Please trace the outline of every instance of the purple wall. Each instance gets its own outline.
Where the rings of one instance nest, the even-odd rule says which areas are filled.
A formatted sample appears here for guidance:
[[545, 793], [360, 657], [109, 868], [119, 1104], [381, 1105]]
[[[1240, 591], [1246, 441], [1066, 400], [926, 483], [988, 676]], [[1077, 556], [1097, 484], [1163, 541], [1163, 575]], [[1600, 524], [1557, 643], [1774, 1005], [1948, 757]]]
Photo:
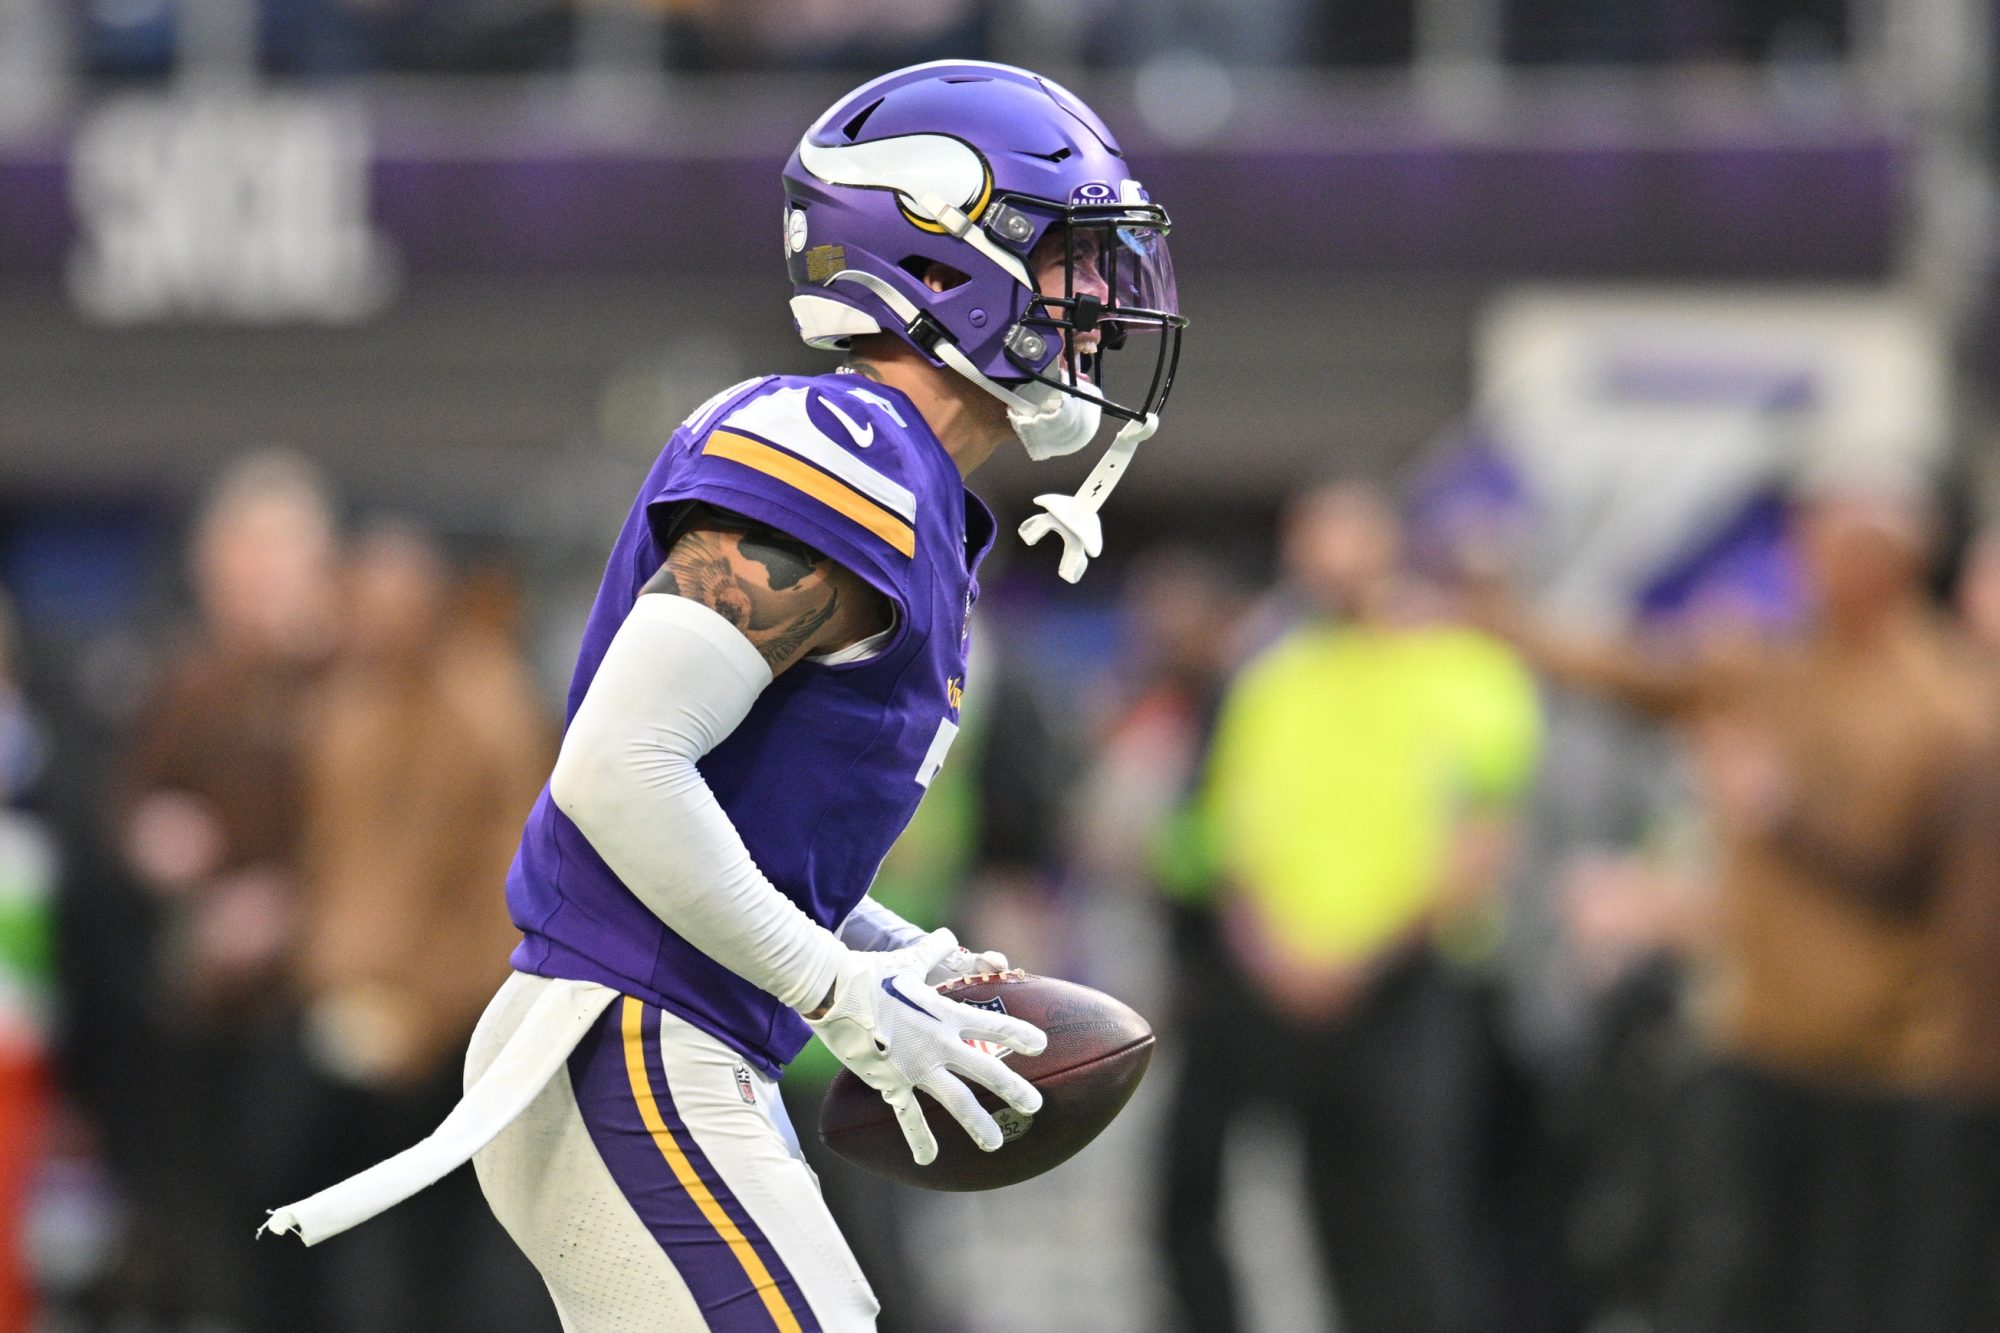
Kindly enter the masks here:
[[[1153, 148], [1138, 154], [1148, 185], [1176, 215], [1176, 257], [1209, 271], [1287, 269], [1326, 275], [1409, 270], [1470, 276], [1866, 279], [1887, 272], [1907, 165], [1907, 151], [1889, 135], [1865, 130], [1817, 140], [1739, 132], [1700, 147], [1668, 147], [1606, 135], [1584, 146], [1526, 147], [1452, 144], [1415, 128], [1370, 134], [1367, 143], [1186, 151]], [[778, 246], [777, 149], [761, 146], [694, 158], [651, 148], [610, 152], [542, 141], [529, 153], [439, 149], [434, 131], [421, 151], [398, 148], [392, 132], [373, 169], [376, 217], [416, 272], [633, 272], [665, 274], [766, 269]], [[0, 152], [0, 272], [50, 274], [59, 271], [72, 229], [62, 146]]]

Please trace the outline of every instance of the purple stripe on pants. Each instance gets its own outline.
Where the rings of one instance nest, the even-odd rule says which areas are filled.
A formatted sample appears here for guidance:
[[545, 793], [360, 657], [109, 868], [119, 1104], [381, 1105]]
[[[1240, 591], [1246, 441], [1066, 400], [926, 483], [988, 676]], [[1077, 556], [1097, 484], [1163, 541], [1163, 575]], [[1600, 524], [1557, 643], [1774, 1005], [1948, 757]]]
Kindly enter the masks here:
[[[577, 1105], [595, 1145], [616, 1184], [680, 1274], [715, 1333], [769, 1333], [775, 1322], [740, 1258], [685, 1189], [642, 1118], [628, 1071], [622, 1026], [625, 999], [611, 1005], [570, 1057], [569, 1071]], [[658, 1114], [699, 1179], [755, 1251], [805, 1333], [819, 1333], [820, 1328], [796, 1282], [767, 1239], [730, 1191], [683, 1121], [665, 1077], [659, 1053], [660, 1010], [644, 1004], [642, 1026], [647, 1081]]]

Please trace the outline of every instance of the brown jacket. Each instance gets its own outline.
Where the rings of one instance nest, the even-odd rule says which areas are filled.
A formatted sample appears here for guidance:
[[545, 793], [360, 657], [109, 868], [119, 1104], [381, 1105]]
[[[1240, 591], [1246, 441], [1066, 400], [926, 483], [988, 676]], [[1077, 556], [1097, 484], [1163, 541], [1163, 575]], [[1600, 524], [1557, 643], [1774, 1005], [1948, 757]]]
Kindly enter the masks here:
[[193, 943], [198, 922], [237, 876], [261, 873], [287, 897], [292, 890], [303, 825], [302, 722], [322, 671], [319, 661], [252, 655], [198, 640], [178, 652], [140, 718], [120, 772], [117, 817], [122, 825], [145, 799], [162, 793], [191, 798], [213, 819], [218, 841], [215, 862], [200, 883], [165, 897], [166, 916], [156, 961], [168, 993], [162, 1000], [180, 1016], [210, 1028], [243, 1027], [282, 1000], [283, 948], [254, 965], [218, 967]]
[[503, 882], [525, 818], [553, 762], [553, 735], [518, 657], [495, 636], [468, 631], [446, 641], [426, 661], [395, 667], [356, 663], [337, 666], [328, 679], [308, 751], [309, 816], [304, 860], [305, 926], [297, 965], [302, 986], [315, 999], [366, 992], [395, 1011], [403, 1028], [393, 1076], [402, 1081], [422, 1078], [457, 1051], [507, 970], [507, 955], [517, 937], [507, 917]]
[[1948, 807], [1950, 827], [1936, 921], [1941, 954], [1952, 966], [1957, 1004], [1952, 1030], [1956, 1092], [1985, 1105], [2000, 1105], [2000, 745], [1988, 745], [1968, 764]]
[[1705, 738], [1750, 734], [1780, 757], [1788, 791], [1778, 811], [1747, 819], [1725, 799], [1710, 798], [1722, 854], [1711, 975], [1701, 1012], [1719, 1049], [1752, 1064], [1818, 1080], [1882, 1089], [1935, 1088], [1952, 1080], [1955, 981], [1934, 931], [1949, 792], [1987, 728], [1986, 696], [1977, 670], [1949, 630], [1926, 613], [1913, 611], [1868, 648], [1844, 647], [1814, 637], [1791, 645], [1746, 645], [1679, 661], [1632, 646], [1563, 661], [1560, 652], [1545, 660], [1558, 677], [1599, 689], [1685, 725], [1701, 755]]

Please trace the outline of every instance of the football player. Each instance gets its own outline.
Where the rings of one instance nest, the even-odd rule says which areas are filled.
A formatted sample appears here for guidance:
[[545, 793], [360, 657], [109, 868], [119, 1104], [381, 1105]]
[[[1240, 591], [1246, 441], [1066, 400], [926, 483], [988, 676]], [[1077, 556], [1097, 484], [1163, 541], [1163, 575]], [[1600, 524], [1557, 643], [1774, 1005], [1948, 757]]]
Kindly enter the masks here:
[[[1080, 450], [1109, 418], [1122, 428], [1077, 496], [1045, 495], [1022, 537], [1060, 536], [1063, 576], [1073, 582], [1102, 547], [1096, 509], [1156, 420], [1172, 381], [1181, 330], [1163, 210], [1148, 199], [1107, 127], [1071, 93], [1032, 73], [992, 63], [930, 63], [870, 81], [813, 124], [784, 171], [783, 239], [800, 336], [848, 358], [835, 374], [759, 377], [720, 392], [669, 439], [629, 510], [584, 633], [559, 762], [529, 820], [506, 890], [522, 943], [469, 1051], [466, 1100], [425, 1145], [272, 1218], [312, 1242], [372, 1213], [471, 1153], [493, 1210], [543, 1275], [567, 1330], [851, 1330], [872, 1328], [878, 1305], [821, 1200], [778, 1096], [778, 1073], [813, 1034], [885, 1097], [920, 1164], [938, 1150], [914, 1093], [924, 1091], [986, 1150], [1003, 1142], [972, 1084], [1032, 1117], [1039, 1092], [972, 1040], [1032, 1054], [1046, 1038], [1023, 1021], [941, 997], [940, 982], [1007, 966], [907, 923], [865, 897], [872, 875], [947, 755], [965, 689], [970, 614], [996, 521], [963, 479], [1011, 439], [1040, 459]], [[1107, 372], [1112, 359], [1137, 370], [1121, 393]]]

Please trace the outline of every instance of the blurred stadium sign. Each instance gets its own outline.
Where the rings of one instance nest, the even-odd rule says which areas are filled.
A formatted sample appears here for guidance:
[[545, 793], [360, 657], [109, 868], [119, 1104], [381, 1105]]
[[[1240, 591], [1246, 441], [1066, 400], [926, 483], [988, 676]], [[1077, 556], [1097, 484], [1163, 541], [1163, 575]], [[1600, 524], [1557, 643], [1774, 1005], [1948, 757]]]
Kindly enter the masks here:
[[67, 259], [68, 286], [76, 308], [89, 319], [118, 325], [186, 317], [252, 323], [359, 321], [382, 309], [394, 294], [398, 272], [394, 252], [371, 227], [369, 205], [370, 146], [365, 121], [355, 109], [341, 102], [304, 95], [202, 95], [120, 98], [102, 105], [82, 124], [71, 149], [71, 194], [79, 235]]
[[1536, 519], [1530, 559], [1547, 598], [1573, 612], [1614, 617], [1697, 594], [1699, 582], [1751, 613], [1776, 609], [1789, 595], [1781, 572], [1750, 549], [1771, 535], [1759, 516], [1777, 492], [1831, 482], [1918, 491], [1934, 482], [1950, 440], [1949, 340], [1939, 321], [1893, 294], [1859, 289], [1591, 288], [1521, 290], [1492, 304], [1477, 336], [1476, 368], [1479, 432], [1501, 456]]

